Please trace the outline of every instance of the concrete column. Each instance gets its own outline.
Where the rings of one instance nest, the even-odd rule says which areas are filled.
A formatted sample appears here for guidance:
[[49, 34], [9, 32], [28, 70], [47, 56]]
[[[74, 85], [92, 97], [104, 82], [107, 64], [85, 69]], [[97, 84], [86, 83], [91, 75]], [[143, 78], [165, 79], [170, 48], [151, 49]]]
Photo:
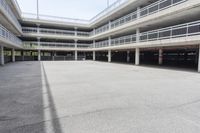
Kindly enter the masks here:
[[78, 56], [77, 45], [77, 40], [73, 40], [75, 41], [75, 50], [76, 48], [75, 53], [75, 60], [77, 61], [78, 60]]
[[109, 44], [107, 45], [111, 46], [111, 37], [109, 35], [108, 42]]
[[159, 65], [162, 65], [163, 63], [163, 49], [159, 49], [159, 58], [158, 56], [159, 60], [158, 58]]
[[139, 43], [140, 41], [140, 29], [138, 27], [136, 30], [136, 43]]
[[108, 62], [111, 62], [111, 50], [108, 50]]
[[40, 24], [37, 24], [37, 34], [41, 33], [40, 32]]
[[53, 61], [55, 61], [56, 52], [54, 50], [53, 53]]
[[0, 65], [4, 65], [5, 64], [4, 59], [4, 47], [2, 46], [0, 46]]
[[93, 48], [95, 48], [95, 45], [96, 41], [94, 39], [93, 41]]
[[137, 19], [141, 18], [140, 17], [140, 7], [137, 7]]
[[198, 64], [198, 72], [200, 72], [200, 44], [199, 46], [199, 51]]
[[140, 63], [140, 49], [138, 48], [136, 48], [135, 53], [135, 65], [139, 65]]
[[41, 61], [41, 50], [38, 50], [38, 61]]
[[73, 28], [75, 29], [75, 36], [77, 36], [77, 27]]
[[109, 31], [111, 28], [111, 21], [109, 21]]
[[127, 61], [129, 64], [130, 60], [130, 51], [127, 51]]
[[15, 49], [13, 47], [12, 52], [12, 62], [15, 62]]
[[[41, 59], [41, 52], [42, 51], [38, 50], [38, 61], [42, 60]], [[37, 40], [39, 50], [40, 48], [40, 37], [37, 38], [38, 42]]]
[[78, 52], [79, 51], [75, 50], [75, 59], [77, 62], [78, 58]]
[[93, 29], [93, 35], [95, 35], [95, 31], [97, 30]]
[[21, 51], [22, 59], [23, 62], [24, 60], [24, 51]]
[[96, 59], [96, 53], [97, 52], [93, 51], [93, 61], [97, 60]]

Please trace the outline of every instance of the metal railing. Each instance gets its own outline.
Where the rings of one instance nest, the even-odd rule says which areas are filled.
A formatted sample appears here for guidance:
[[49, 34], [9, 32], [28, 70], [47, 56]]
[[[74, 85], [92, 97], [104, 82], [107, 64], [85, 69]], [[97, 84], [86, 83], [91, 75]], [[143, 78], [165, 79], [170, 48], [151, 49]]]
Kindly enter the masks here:
[[[111, 28], [112, 29], [127, 23], [135, 20], [141, 17], [144, 17], [160, 11], [176, 5], [184, 2], [188, 0], [160, 0], [158, 1], [153, 3], [140, 9], [138, 10], [140, 11], [135, 11], [109, 23], [102, 26], [96, 29], [95, 28], [95, 32], [87, 33], [81, 34], [83, 33], [79, 33], [80, 36], [87, 36], [94, 35], [107, 31]], [[90, 20], [75, 19], [69, 18], [60, 17], [43, 15], [39, 15], [39, 19], [49, 20], [56, 21], [60, 21], [77, 23], [84, 24], [89, 24], [98, 19], [109, 12], [118, 7], [124, 3], [128, 1], [129, 0], [118, 0], [109, 7], [100, 13]], [[21, 16], [25, 17], [37, 19], [37, 15], [35, 14], [24, 14]], [[24, 16], [24, 15], [28, 15], [29, 16]]]
[[68, 43], [52, 42], [24, 42], [23, 44], [24, 48], [28, 49], [31, 48], [29, 49], [44, 48], [91, 48], [92, 44], [84, 44], [80, 43], [78, 44], [72, 43]]
[[89, 37], [91, 34], [91, 32], [89, 32], [77, 31], [77, 36]]
[[[39, 28], [27, 27], [23, 27], [22, 30], [24, 33], [37, 33], [46, 34], [61, 35], [65, 35], [74, 36], [76, 35], [76, 31], [65, 30], [55, 29]], [[77, 31], [77, 36], [81, 36], [88, 37], [90, 36], [90, 32], [87, 32]]]
[[104, 25], [96, 29], [95, 30], [95, 34], [98, 34], [106, 31], [109, 30], [109, 24], [105, 24], [107, 25]]
[[118, 37], [120, 38], [111, 39], [111, 46], [123, 45], [133, 43], [137, 42], [136, 41], [136, 35], [127, 35], [129, 36]]
[[141, 8], [139, 12], [137, 11], [135, 11], [129, 14], [111, 22], [111, 28], [115, 28], [122, 25], [132, 21], [137, 20], [137, 18], [144, 17], [160, 11], [176, 5], [186, 1], [188, 0], [160, 0], [156, 2], [142, 8]]
[[108, 28], [111, 27], [111, 29], [115, 28], [122, 25], [138, 19], [141, 17], [144, 17], [152, 14], [163, 10], [171, 7], [184, 2], [188, 0], [160, 0], [156, 2], [142, 8], [137, 11], [137, 10], [133, 12], [122, 17], [115, 20], [110, 23], [106, 24], [95, 30], [95, 34], [98, 34], [106, 31], [110, 29]]
[[95, 48], [108, 47], [109, 45], [109, 41], [108, 40], [104, 40], [106, 41], [95, 42]]
[[95, 16], [89, 21], [92, 22], [93, 22], [97, 20], [103, 16], [104, 16], [115, 9], [127, 2], [129, 0], [118, 0], [112, 4], [107, 8], [105, 9], [101, 12]]
[[56, 21], [63, 22], [75, 23], [80, 24], [89, 24], [96, 21], [97, 20], [103, 16], [107, 14], [123, 4], [129, 0], [118, 0], [112, 4], [107, 8], [105, 9], [101, 12], [95, 16], [91, 19], [89, 20], [79, 19], [69, 18], [61, 17], [46, 15], [41, 15], [41, 13], [38, 17], [37, 14], [29, 13], [22, 13], [22, 17], [25, 18], [35, 19], [46, 20]]
[[112, 23], [111, 21], [111, 28], [115, 28], [119, 26], [129, 22], [137, 19], [137, 11], [133, 12], [116, 20], [115, 19]]
[[[121, 37], [117, 38], [111, 39], [111, 46], [124, 45], [129, 44], [136, 43], [137, 36], [139, 36], [139, 42], [157, 41], [158, 40], [170, 39], [182, 37], [186, 37], [191, 36], [200, 35], [200, 21], [194, 21], [196, 22], [192, 22], [178, 25], [174, 26], [172, 26], [160, 29], [150, 31], [146, 32], [143, 32], [137, 35], [135, 34]], [[95, 44], [95, 47], [98, 48], [103, 47], [107, 47], [108, 45], [108, 40], [107, 40]], [[106, 45], [103, 45], [103, 42], [107, 42]]]
[[155, 30], [141, 33], [140, 36], [140, 42], [144, 42], [151, 41], [167, 39], [182, 37], [192, 36], [196, 35], [200, 35], [200, 21], [194, 21], [196, 22], [192, 22], [179, 25], [169, 27]]
[[24, 18], [37, 19], [41, 20], [45, 20], [59, 22], [63, 22], [67, 23], [66, 22], [70, 23], [85, 24], [89, 24], [89, 20], [80, 19], [68, 18], [55, 16], [45, 15], [41, 15], [41, 13], [38, 17], [37, 14], [31, 13], [24, 13], [23, 11], [22, 16]]
[[22, 30], [21, 29], [21, 24], [20, 26], [19, 22], [12, 11], [9, 6], [5, 0], [0, 0], [0, 8], [4, 10], [6, 14], [6, 15], [11, 17], [11, 21], [12, 19], [15, 26], [16, 25], [18, 29]]
[[140, 17], [144, 17], [160, 11], [176, 5], [184, 2], [188, 0], [160, 0], [156, 2], [140, 9]]
[[0, 37], [5, 39], [13, 43], [14, 44], [18, 44], [16, 45], [22, 46], [22, 41], [13, 34], [0, 24]]

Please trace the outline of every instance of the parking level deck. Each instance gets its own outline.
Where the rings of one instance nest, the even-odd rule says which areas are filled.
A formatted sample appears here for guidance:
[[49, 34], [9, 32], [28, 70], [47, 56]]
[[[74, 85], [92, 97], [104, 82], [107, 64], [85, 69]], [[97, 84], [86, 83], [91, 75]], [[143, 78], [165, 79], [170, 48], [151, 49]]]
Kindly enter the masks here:
[[3, 67], [0, 67], [0, 133], [132, 133], [196, 133], [200, 132], [200, 99], [200, 77], [199, 73], [188, 71], [179, 71], [171, 69], [146, 67], [130, 65], [88, 61], [70, 61], [66, 62], [58, 61], [50, 61], [48, 62], [19, 62], [7, 64]]

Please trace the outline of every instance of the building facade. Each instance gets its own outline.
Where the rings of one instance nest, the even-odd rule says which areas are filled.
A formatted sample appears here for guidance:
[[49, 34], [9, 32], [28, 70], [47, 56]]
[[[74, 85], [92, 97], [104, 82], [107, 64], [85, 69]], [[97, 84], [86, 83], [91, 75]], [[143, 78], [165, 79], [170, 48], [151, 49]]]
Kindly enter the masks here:
[[90, 20], [83, 20], [62, 18], [42, 15], [28, 14], [22, 13], [16, 1], [14, 0], [0, 0], [0, 64], [3, 65], [8, 62], [22, 61], [26, 61], [71, 60], [96, 60], [100, 61], [132, 63], [136, 65], [147, 64], [182, 67], [188, 67], [200, 71], [200, 0], [119, 0]]

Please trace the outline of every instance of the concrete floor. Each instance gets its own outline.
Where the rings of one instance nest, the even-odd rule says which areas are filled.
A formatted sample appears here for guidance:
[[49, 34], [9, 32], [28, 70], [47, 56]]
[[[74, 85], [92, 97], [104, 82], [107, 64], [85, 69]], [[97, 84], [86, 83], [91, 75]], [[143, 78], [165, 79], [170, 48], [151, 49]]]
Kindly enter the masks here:
[[0, 133], [200, 133], [200, 74], [193, 72], [144, 67], [139, 67], [131, 65], [119, 64], [112, 64], [100, 62], [84, 61], [86, 62], [22, 62], [12, 63], [0, 68]]

